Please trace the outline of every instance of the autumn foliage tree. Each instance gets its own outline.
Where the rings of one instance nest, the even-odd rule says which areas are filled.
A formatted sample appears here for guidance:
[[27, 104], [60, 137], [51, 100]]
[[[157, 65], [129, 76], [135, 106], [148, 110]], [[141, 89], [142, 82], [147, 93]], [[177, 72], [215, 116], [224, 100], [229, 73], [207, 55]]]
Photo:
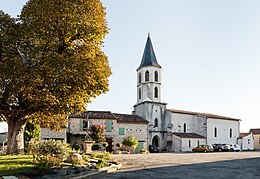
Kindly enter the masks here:
[[108, 91], [108, 78], [111, 74], [108, 62], [107, 57], [102, 51], [103, 39], [107, 33], [108, 29], [105, 17], [105, 11], [100, 0], [29, 0], [22, 10], [21, 14], [18, 19], [11, 18], [8, 14], [0, 11], [0, 118], [8, 122], [8, 142], [7, 153], [19, 153], [23, 152], [24, 146], [23, 135], [26, 122], [32, 119], [37, 119], [37, 123], [43, 126], [57, 129], [66, 123], [68, 114], [84, 110], [86, 105], [93, 98]]

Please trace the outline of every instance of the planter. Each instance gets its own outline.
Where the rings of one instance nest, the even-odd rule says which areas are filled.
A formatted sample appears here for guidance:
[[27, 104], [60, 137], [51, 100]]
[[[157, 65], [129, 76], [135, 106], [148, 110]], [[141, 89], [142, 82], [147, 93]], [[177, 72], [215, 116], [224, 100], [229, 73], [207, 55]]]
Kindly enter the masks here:
[[96, 141], [86, 141], [84, 142], [83, 143], [84, 148], [83, 152], [87, 154], [94, 152], [92, 151], [92, 147], [95, 142]]

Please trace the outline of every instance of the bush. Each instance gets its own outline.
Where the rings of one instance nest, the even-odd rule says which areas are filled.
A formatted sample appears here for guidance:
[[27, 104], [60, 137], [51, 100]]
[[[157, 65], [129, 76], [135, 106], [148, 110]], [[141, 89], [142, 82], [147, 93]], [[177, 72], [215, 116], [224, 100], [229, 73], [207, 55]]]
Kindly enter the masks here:
[[94, 152], [93, 151], [90, 155], [91, 158], [100, 159], [110, 160], [112, 158], [110, 153], [108, 152], [100, 153]]
[[60, 166], [61, 163], [68, 157], [70, 152], [71, 152], [71, 147], [70, 149], [69, 144], [64, 143], [58, 140], [54, 140], [50, 139], [52, 140], [45, 140], [41, 142], [36, 143], [38, 142], [36, 140], [32, 140], [29, 142], [28, 151], [32, 154], [38, 169], [43, 172], [44, 171], [49, 171], [52, 167], [56, 166]]
[[90, 158], [89, 155], [83, 154], [82, 157], [85, 162], [89, 163], [90, 162]]
[[96, 143], [94, 144], [93, 145], [91, 149], [94, 150], [99, 150], [100, 148], [98, 144]]
[[122, 144], [126, 146], [128, 149], [128, 151], [134, 150], [137, 146], [138, 145], [138, 141], [133, 137], [135, 136], [129, 136], [125, 138]]
[[80, 150], [80, 147], [78, 143], [76, 142], [72, 145], [72, 149], [78, 150], [79, 148]]

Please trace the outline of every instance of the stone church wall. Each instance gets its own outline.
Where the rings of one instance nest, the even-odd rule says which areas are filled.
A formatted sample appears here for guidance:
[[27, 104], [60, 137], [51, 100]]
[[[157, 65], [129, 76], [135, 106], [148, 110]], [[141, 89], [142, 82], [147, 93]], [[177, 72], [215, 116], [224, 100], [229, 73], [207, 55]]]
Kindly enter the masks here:
[[[211, 145], [211, 144], [218, 143], [237, 144], [237, 139], [239, 136], [239, 130], [240, 132], [239, 125], [239, 121], [231, 120], [218, 119], [212, 118], [208, 118], [207, 121], [207, 143]], [[215, 138], [215, 127], [217, 130], [217, 135]], [[232, 129], [232, 134], [230, 137], [230, 129]]]

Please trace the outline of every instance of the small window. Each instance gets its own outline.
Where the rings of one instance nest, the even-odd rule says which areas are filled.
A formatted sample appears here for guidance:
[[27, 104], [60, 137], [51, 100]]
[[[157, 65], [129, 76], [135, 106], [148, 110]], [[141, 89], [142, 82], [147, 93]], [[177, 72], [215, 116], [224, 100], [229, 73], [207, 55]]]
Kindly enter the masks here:
[[230, 138], [232, 138], [232, 129], [230, 129]]
[[112, 132], [112, 120], [106, 120], [106, 131], [108, 132]]
[[149, 71], [146, 71], [145, 76], [145, 80], [146, 82], [149, 81]]
[[141, 88], [139, 88], [138, 91], [138, 96], [140, 100], [141, 98]]
[[191, 140], [189, 140], [189, 147], [191, 147]]
[[186, 133], [186, 123], [184, 123], [183, 128], [183, 132]]
[[138, 80], [139, 84], [140, 84], [142, 80], [141, 79], [141, 73], [139, 73], [138, 76]]
[[118, 134], [121, 135], [125, 135], [125, 128], [118, 128]]
[[155, 82], [158, 82], [158, 72], [156, 71], [155, 70], [154, 77]]
[[83, 131], [88, 129], [89, 127], [89, 121], [87, 120], [80, 120], [80, 131]]
[[214, 137], [217, 137], [217, 128], [215, 126], [214, 131]]
[[90, 128], [89, 127], [89, 121], [85, 120], [83, 120], [83, 130], [86, 129]]
[[157, 98], [158, 98], [158, 88], [156, 86], [154, 89], [154, 97]]
[[250, 144], [250, 139], [248, 139], [248, 144]]
[[200, 144], [199, 139], [197, 142], [197, 146], [201, 145]]
[[158, 127], [158, 120], [159, 119], [155, 118], [154, 127]]

